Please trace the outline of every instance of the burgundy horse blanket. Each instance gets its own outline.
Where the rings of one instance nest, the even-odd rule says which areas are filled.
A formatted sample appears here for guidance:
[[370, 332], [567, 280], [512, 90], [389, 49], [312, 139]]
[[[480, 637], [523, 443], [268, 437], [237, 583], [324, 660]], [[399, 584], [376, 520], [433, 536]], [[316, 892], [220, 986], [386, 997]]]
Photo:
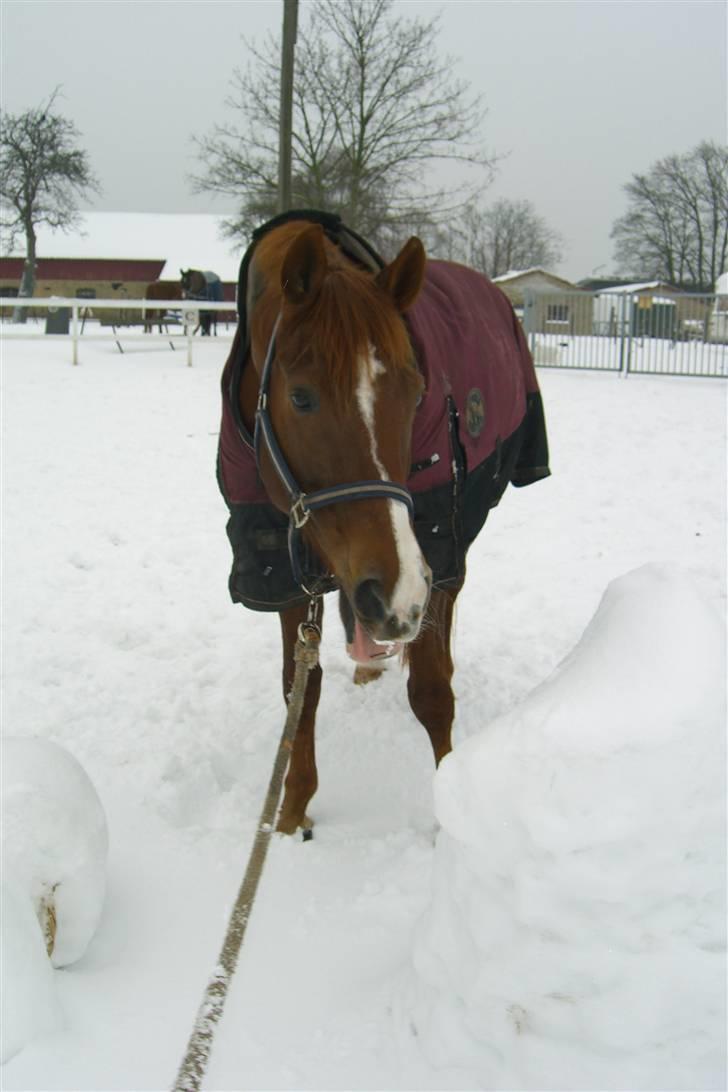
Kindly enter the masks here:
[[[467, 550], [481, 529], [491, 508], [497, 505], [508, 483], [521, 487], [549, 476], [548, 447], [542, 404], [532, 360], [522, 329], [507, 298], [483, 275], [454, 263], [428, 260], [422, 292], [404, 317], [425, 389], [413, 423], [412, 466], [407, 485], [414, 498], [414, 531], [438, 587], [462, 583]], [[229, 586], [232, 599], [256, 610], [279, 610], [309, 597], [293, 578], [287, 546], [288, 517], [272, 506], [257, 474], [252, 441], [239, 415], [238, 398], [240, 378], [247, 361], [244, 306], [246, 277], [252, 246], [243, 260], [238, 291], [240, 330], [222, 378], [223, 409], [218, 455], [218, 482], [231, 514], [227, 528], [234, 554]], [[364, 243], [333, 217], [318, 215], [326, 230], [345, 251], [373, 269], [382, 261], [371, 251], [363, 255], [345, 244], [351, 239]], [[323, 575], [315, 557], [307, 559], [312, 571]]]

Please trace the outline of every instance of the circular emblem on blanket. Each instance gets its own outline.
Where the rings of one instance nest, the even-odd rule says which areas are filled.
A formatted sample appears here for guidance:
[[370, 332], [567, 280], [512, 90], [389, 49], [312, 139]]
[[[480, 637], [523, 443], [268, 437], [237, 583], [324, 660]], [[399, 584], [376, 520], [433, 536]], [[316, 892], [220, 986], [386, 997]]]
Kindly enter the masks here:
[[473, 388], [468, 392], [466, 403], [466, 425], [468, 432], [473, 438], [477, 438], [480, 434], [484, 424], [485, 410], [482, 392], [477, 388]]

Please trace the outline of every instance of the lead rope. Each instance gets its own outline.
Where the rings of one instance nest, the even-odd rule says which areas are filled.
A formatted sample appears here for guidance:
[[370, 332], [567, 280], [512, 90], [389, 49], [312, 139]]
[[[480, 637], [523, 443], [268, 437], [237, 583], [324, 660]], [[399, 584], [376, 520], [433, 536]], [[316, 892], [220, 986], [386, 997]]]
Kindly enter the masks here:
[[282, 785], [301, 715], [309, 672], [317, 665], [321, 633], [319, 626], [314, 620], [317, 610], [312, 599], [308, 620], [299, 626], [297, 642], [294, 651], [295, 671], [293, 685], [289, 696], [287, 717], [276, 756], [266, 797], [248, 863], [229, 922], [216, 968], [206, 987], [189, 1041], [172, 1092], [198, 1092], [209, 1060], [216, 1026], [222, 1014], [229, 987], [234, 974], [268, 850], [278, 808]]

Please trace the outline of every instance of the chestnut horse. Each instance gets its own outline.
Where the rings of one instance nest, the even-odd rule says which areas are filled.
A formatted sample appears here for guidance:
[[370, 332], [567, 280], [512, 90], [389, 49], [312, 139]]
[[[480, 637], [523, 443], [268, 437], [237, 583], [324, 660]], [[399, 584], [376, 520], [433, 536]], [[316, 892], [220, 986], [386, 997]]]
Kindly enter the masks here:
[[[179, 281], [159, 280], [148, 284], [145, 293], [145, 299], [150, 301], [171, 300], [182, 300], [182, 289]], [[144, 332], [153, 332], [154, 323], [159, 324], [159, 333], [163, 332], [165, 310], [160, 309], [145, 309]]]
[[[465, 552], [509, 480], [520, 486], [548, 475], [546, 439], [534, 369], [519, 326], [506, 299], [478, 273], [445, 263], [427, 261], [421, 241], [412, 237], [393, 261], [385, 266], [364, 241], [327, 214], [304, 213], [281, 217], [261, 229], [243, 262], [239, 292], [240, 323], [223, 378], [223, 416], [217, 476], [231, 513], [228, 531], [235, 557], [230, 584], [233, 599], [255, 609], [278, 610], [282, 631], [284, 696], [291, 691], [297, 630], [322, 592], [338, 588], [350, 652], [373, 675], [381, 657], [402, 649], [409, 671], [407, 686], [411, 708], [428, 733], [436, 764], [450, 751], [454, 706], [450, 636], [454, 604], [463, 582]], [[312, 826], [306, 810], [318, 786], [313, 729], [323, 676], [320, 666], [310, 673], [302, 716], [292, 750], [278, 830], [288, 833]], [[485, 315], [492, 296], [496, 303], [483, 328], [496, 327], [491, 344], [468, 332], [465, 353], [476, 357], [476, 381], [468, 374], [457, 336], [458, 317], [467, 324], [479, 305]], [[430, 313], [421, 299], [443, 300], [451, 279], [460, 302]], [[451, 374], [442, 379], [436, 371], [433, 343], [443, 338], [442, 355]], [[506, 407], [496, 411], [496, 394]]]

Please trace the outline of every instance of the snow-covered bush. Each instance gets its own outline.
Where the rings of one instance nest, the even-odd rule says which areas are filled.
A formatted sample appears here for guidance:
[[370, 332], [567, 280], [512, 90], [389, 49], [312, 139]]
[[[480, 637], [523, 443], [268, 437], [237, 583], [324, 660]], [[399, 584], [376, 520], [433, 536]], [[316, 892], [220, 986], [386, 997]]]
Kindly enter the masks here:
[[82, 957], [98, 925], [105, 893], [108, 840], [105, 814], [94, 787], [78, 761], [61, 746], [42, 739], [7, 737], [2, 740], [2, 867], [9, 870], [22, 892], [28, 896], [37, 915], [53, 965], [60, 968]]
[[536, 1089], [632, 1088], [713, 1089], [725, 1079], [725, 656], [723, 627], [688, 579], [675, 569], [652, 565], [613, 581], [578, 646], [548, 681], [534, 691], [520, 708], [496, 720], [444, 760], [436, 777], [436, 811], [442, 827], [435, 854], [433, 899], [417, 936], [410, 1016], [432, 1064], [461, 1075], [464, 1087]]

